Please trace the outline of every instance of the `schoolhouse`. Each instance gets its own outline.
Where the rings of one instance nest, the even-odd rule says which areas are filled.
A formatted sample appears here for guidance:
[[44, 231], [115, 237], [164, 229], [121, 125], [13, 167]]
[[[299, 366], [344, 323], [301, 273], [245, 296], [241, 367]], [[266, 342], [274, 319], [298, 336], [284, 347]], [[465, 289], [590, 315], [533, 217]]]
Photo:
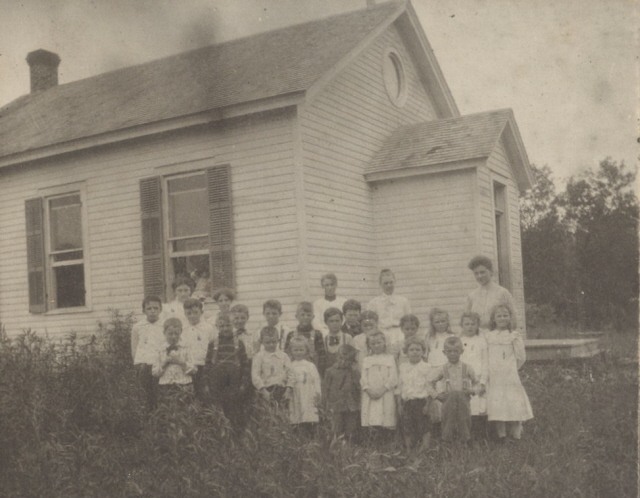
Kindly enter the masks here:
[[379, 292], [377, 277], [381, 267], [395, 270], [398, 293], [409, 297], [414, 311], [426, 325], [428, 310], [435, 305], [448, 309], [456, 321], [475, 282], [465, 264], [476, 254], [490, 255], [497, 264], [499, 282], [513, 292], [522, 321], [524, 306], [518, 195], [532, 184], [528, 159], [511, 109], [461, 116], [410, 2], [394, 2], [223, 43], [64, 84], [57, 84], [58, 55], [42, 50], [29, 53], [31, 92], [0, 108], [0, 321], [11, 335], [27, 327], [54, 335], [91, 332], [114, 309], [138, 311], [145, 292], [170, 298], [172, 277], [184, 271], [210, 283], [209, 287], [232, 286], [256, 319], [266, 298], [282, 300], [285, 319], [291, 319], [296, 302], [321, 296], [320, 275], [329, 271], [338, 274], [340, 295], [366, 302]]

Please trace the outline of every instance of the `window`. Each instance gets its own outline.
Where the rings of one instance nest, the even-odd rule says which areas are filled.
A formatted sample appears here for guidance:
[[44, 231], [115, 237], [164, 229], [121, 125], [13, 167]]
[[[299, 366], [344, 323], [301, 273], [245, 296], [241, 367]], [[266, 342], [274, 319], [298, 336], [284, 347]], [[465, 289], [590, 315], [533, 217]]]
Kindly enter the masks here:
[[399, 54], [392, 49], [389, 49], [384, 53], [382, 70], [384, 83], [387, 93], [392, 103], [398, 107], [402, 107], [406, 101], [407, 93], [407, 89], [406, 78], [403, 64]]
[[32, 313], [41, 313], [49, 310], [86, 307], [87, 303], [87, 283], [85, 267], [85, 247], [83, 223], [83, 195], [79, 190], [60, 194], [30, 199], [25, 202], [26, 218], [28, 275], [29, 287], [29, 308]]
[[189, 275], [197, 282], [198, 297], [209, 297], [213, 288], [234, 286], [232, 217], [230, 183], [230, 169], [228, 165], [224, 165], [184, 174], [143, 179], [140, 184], [143, 249], [143, 273], [145, 294], [156, 294], [167, 298], [172, 280], [179, 275]]
[[493, 182], [495, 226], [499, 284], [507, 289], [511, 289], [510, 268], [510, 244], [508, 226], [508, 220], [506, 190], [506, 186], [497, 182]]

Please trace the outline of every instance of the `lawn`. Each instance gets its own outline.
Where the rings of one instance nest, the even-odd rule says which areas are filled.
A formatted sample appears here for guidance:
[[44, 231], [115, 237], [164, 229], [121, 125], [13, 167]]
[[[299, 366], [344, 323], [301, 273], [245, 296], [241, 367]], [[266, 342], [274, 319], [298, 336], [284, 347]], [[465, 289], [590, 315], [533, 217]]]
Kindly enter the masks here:
[[380, 447], [346, 445], [323, 438], [310, 441], [298, 439], [280, 419], [264, 411], [255, 412], [253, 429], [236, 439], [219, 412], [192, 406], [181, 409], [164, 408], [149, 416], [141, 408], [134, 374], [127, 359], [128, 321], [118, 319], [91, 344], [82, 346], [73, 337], [58, 347], [30, 332], [14, 342], [4, 338], [0, 347], [0, 496], [76, 497], [325, 496], [365, 497], [416, 496], [477, 497], [537, 496], [614, 497], [637, 496], [637, 408], [638, 404], [637, 333], [610, 333], [604, 337], [605, 355], [580, 363], [526, 364], [521, 374], [533, 406], [535, 419], [527, 423], [522, 441], [502, 446], [487, 440], [471, 447], [437, 445], [421, 455], [407, 455], [393, 442]]

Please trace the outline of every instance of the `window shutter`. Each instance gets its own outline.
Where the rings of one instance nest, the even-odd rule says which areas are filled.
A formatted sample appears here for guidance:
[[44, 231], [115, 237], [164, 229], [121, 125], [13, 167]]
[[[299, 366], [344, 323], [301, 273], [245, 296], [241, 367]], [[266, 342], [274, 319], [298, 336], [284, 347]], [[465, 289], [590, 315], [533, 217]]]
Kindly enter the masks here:
[[161, 177], [151, 177], [140, 180], [140, 194], [142, 237], [143, 263], [143, 282], [145, 295], [156, 295], [165, 300], [164, 253], [161, 195]]
[[209, 214], [209, 241], [211, 278], [212, 284], [217, 287], [235, 288], [234, 269], [233, 230], [233, 222], [230, 169], [228, 164], [207, 169], [207, 179]]
[[29, 312], [34, 313], [44, 313], [46, 308], [45, 263], [43, 205], [43, 198], [33, 198], [25, 201], [26, 234], [27, 252], [28, 285], [29, 293]]

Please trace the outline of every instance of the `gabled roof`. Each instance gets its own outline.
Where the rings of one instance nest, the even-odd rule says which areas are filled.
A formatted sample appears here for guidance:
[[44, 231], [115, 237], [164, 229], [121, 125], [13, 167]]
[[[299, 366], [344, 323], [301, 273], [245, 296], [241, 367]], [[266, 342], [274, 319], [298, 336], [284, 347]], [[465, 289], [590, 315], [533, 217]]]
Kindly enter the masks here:
[[291, 96], [307, 90], [324, 74], [358, 46], [375, 28], [385, 23], [389, 24], [406, 10], [406, 5], [392, 2], [365, 9], [202, 48], [54, 87], [45, 91], [20, 97], [0, 110], [0, 158], [74, 140], [138, 126], [276, 97]]
[[368, 179], [383, 178], [385, 173], [400, 171], [406, 172], [449, 163], [488, 158], [495, 149], [500, 139], [504, 140], [519, 188], [523, 191], [532, 185], [532, 176], [528, 159], [511, 109], [503, 109], [451, 118], [441, 119], [400, 127], [386, 140], [383, 146], [368, 167], [365, 173]]

